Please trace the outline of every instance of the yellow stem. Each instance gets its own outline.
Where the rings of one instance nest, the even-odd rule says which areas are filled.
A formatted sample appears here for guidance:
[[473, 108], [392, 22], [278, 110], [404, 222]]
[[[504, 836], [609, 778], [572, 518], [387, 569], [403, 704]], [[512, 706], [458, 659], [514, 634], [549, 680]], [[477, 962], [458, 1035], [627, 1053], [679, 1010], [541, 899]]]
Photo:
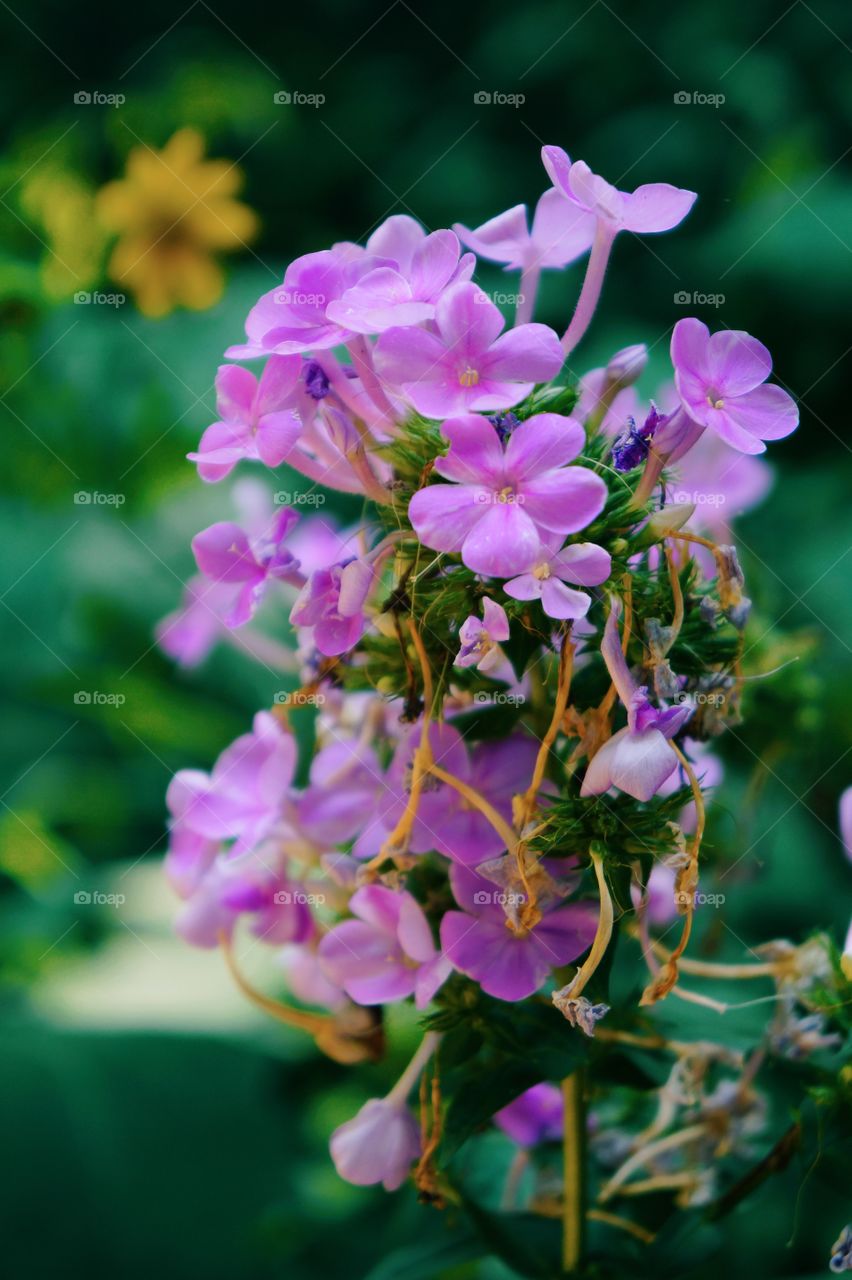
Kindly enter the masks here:
[[658, 1156], [704, 1137], [706, 1131], [704, 1123], [692, 1125], [642, 1146], [629, 1157], [603, 1186], [599, 1194], [599, 1202], [603, 1204], [622, 1189], [623, 1185], [633, 1172]]
[[654, 1234], [639, 1224], [618, 1215], [599, 1209], [589, 1209], [586, 1215], [587, 1219], [599, 1222], [627, 1232], [644, 1244], [651, 1244], [656, 1238]]
[[583, 1096], [583, 1074], [578, 1070], [562, 1081], [563, 1109], [563, 1210], [562, 1214], [563, 1236], [563, 1270], [568, 1273], [575, 1273], [580, 1263], [583, 1247], [584, 1203], [583, 1154], [584, 1133]]
[[566, 997], [572, 1000], [579, 997], [601, 962], [611, 939], [614, 919], [613, 903], [606, 880], [601, 855], [591, 851], [590, 855], [595, 873], [600, 896], [599, 917], [595, 937], [589, 954], [573, 982], [566, 984]]

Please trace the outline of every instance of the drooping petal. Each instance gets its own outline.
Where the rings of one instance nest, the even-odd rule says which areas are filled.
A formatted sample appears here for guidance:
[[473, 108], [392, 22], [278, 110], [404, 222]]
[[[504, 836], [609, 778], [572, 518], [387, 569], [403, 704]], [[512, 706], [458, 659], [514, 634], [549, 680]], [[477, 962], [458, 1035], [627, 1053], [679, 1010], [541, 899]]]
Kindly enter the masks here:
[[798, 426], [799, 414], [797, 405], [784, 389], [774, 384], [758, 387], [742, 396], [726, 401], [722, 414], [733, 420], [736, 425], [762, 440], [773, 440], [786, 437]]
[[697, 197], [696, 193], [665, 183], [640, 185], [632, 194], [624, 196], [623, 226], [625, 230], [640, 233], [663, 232], [674, 228], [686, 217]]
[[454, 230], [464, 245], [486, 260], [504, 263], [509, 267], [519, 268], [523, 266], [525, 254], [529, 241], [529, 232], [527, 226], [527, 210], [525, 205], [520, 204], [492, 218], [472, 231], [460, 224], [455, 224]]

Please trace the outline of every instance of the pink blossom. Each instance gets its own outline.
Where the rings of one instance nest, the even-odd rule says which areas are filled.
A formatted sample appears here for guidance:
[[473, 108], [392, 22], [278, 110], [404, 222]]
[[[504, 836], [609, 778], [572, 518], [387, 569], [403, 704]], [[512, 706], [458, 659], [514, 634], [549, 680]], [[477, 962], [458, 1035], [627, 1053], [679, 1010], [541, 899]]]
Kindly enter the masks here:
[[522, 204], [514, 207], [471, 230], [460, 224], [453, 226], [460, 240], [481, 258], [504, 264], [507, 270], [526, 270], [534, 266], [545, 268], [561, 268], [578, 258], [592, 245], [595, 224], [594, 217], [577, 208], [571, 209], [558, 191], [551, 188], [540, 197], [536, 207], [531, 229], [528, 225], [527, 208]]
[[449, 871], [454, 898], [462, 910], [446, 912], [441, 923], [441, 944], [454, 969], [477, 981], [487, 994], [506, 1001], [519, 1001], [531, 995], [543, 985], [553, 969], [572, 961], [590, 946], [596, 930], [597, 914], [594, 904], [582, 902], [558, 906], [548, 911], [534, 928], [519, 934], [508, 928], [498, 892], [494, 892], [490, 883], [470, 869], [454, 864]]
[[304, 586], [290, 613], [290, 621], [296, 626], [313, 628], [314, 643], [320, 652], [328, 656], [335, 656], [346, 652], [354, 646], [367, 629], [368, 621], [364, 610], [367, 598], [375, 582], [374, 567], [365, 559], [354, 559], [315, 571]]
[[536, 382], [547, 381], [560, 371], [563, 358], [557, 337], [548, 327], [538, 324], [523, 324], [503, 334], [505, 321], [500, 311], [474, 283], [458, 283], [446, 291], [436, 306], [434, 330], [391, 328], [379, 337], [374, 354], [376, 371], [382, 379], [401, 390], [419, 413], [438, 419], [470, 410], [495, 410], [513, 407], [528, 395]]
[[486, 596], [483, 600], [483, 620], [473, 615], [468, 617], [459, 629], [460, 649], [455, 659], [455, 665], [463, 667], [476, 666], [477, 670], [491, 672], [505, 660], [498, 643], [509, 639], [511, 630], [504, 608]]
[[409, 517], [422, 542], [438, 551], [459, 552], [468, 568], [489, 576], [509, 577], [526, 572], [538, 551], [541, 537], [551, 532], [565, 535], [583, 528], [601, 512], [608, 492], [604, 481], [587, 468], [565, 466], [577, 457], [586, 441], [583, 429], [576, 419], [545, 413], [532, 416], [513, 431], [504, 447], [496, 430], [486, 419], [469, 414], [446, 421], [441, 429], [452, 444], [448, 455], [435, 460], [434, 471], [454, 483], [429, 486], [415, 493], [409, 506]]
[[677, 322], [672, 335], [671, 351], [677, 389], [687, 414], [698, 427], [711, 429], [727, 444], [746, 454], [757, 454], [765, 451], [764, 441], [784, 438], [796, 429], [799, 420], [797, 407], [786, 391], [776, 385], [764, 385], [772, 369], [771, 355], [763, 345], [745, 332], [724, 330], [711, 335], [706, 325], [693, 317]]
[[188, 459], [197, 463], [199, 476], [207, 482], [216, 482], [226, 477], [240, 460], [245, 458], [262, 461], [267, 467], [278, 467], [293, 449], [301, 431], [302, 420], [297, 406], [305, 393], [300, 381], [303, 363], [299, 357], [271, 356], [259, 380], [249, 370], [237, 365], [221, 365], [216, 378], [217, 409], [221, 418], [204, 432], [197, 452], [188, 454]]
[[280, 820], [295, 768], [296, 752], [294, 741], [270, 712], [258, 712], [254, 719], [252, 732], [240, 737], [221, 754], [209, 774], [200, 770], [185, 769], [177, 772], [168, 789], [167, 803], [175, 825], [210, 840], [234, 840], [233, 853], [241, 853], [255, 848]]
[[180, 936], [195, 946], [210, 948], [217, 947], [222, 935], [230, 937], [238, 920], [245, 915], [250, 921], [251, 932], [259, 939], [269, 944], [304, 943], [314, 934], [314, 924], [306, 895], [275, 866], [257, 851], [253, 850], [239, 856], [218, 856], [182, 907], [174, 925]]
[[192, 539], [192, 547], [199, 570], [207, 578], [216, 583], [237, 584], [237, 593], [225, 623], [230, 627], [240, 627], [250, 620], [271, 583], [277, 581], [300, 585], [299, 563], [284, 543], [287, 534], [298, 519], [298, 514], [291, 508], [282, 506], [262, 535], [251, 536], [238, 525], [230, 521], [217, 523], [200, 532]]
[[620, 698], [628, 713], [628, 724], [607, 740], [589, 762], [581, 790], [581, 796], [600, 795], [614, 786], [641, 801], [646, 801], [656, 794], [677, 767], [678, 760], [668, 741], [685, 725], [693, 710], [687, 704], [657, 710], [650, 704], [646, 690], [637, 686], [630, 673], [622, 651], [618, 630], [618, 608], [613, 601], [601, 645], [601, 651]]
[[[388, 220], [368, 242], [367, 251], [391, 259], [393, 265], [375, 266], [327, 306], [326, 313], [330, 320], [356, 333], [371, 334], [383, 332], [391, 327], [416, 325], [434, 318], [437, 304], [445, 290], [453, 284], [470, 279], [475, 263], [473, 255], [460, 256], [459, 239], [453, 231], [441, 230], [428, 235], [414, 220], [402, 215]], [[388, 228], [388, 223], [404, 223], [405, 227]]]
[[359, 1004], [372, 1005], [402, 999], [413, 994], [417, 1008], [424, 1009], [450, 973], [450, 964], [435, 948], [428, 923], [419, 903], [406, 891], [397, 892], [380, 885], [370, 885], [357, 890], [350, 900], [350, 909], [356, 919], [343, 921], [327, 933], [320, 942], [319, 957], [325, 975]]
[[542, 158], [546, 171], [557, 189], [578, 208], [591, 214], [615, 232], [624, 230], [639, 233], [664, 232], [676, 227], [686, 216], [697, 198], [696, 193], [664, 183], [644, 184], [631, 193], [620, 191], [595, 173], [582, 161], [571, 162], [564, 149], [548, 144], [542, 150]]
[[559, 550], [562, 542], [562, 535], [549, 536], [543, 539], [526, 572], [503, 584], [506, 594], [518, 600], [540, 599], [546, 615], [557, 620], [577, 619], [585, 616], [591, 604], [591, 597], [585, 592], [572, 590], [566, 583], [594, 586], [606, 581], [611, 571], [611, 558], [605, 550], [592, 543], [576, 543]]
[[545, 1141], [561, 1141], [563, 1122], [563, 1106], [561, 1090], [555, 1085], [543, 1082], [528, 1089], [494, 1115], [494, 1122], [501, 1129], [520, 1147], [531, 1148]]
[[398, 1189], [406, 1179], [412, 1162], [420, 1156], [420, 1134], [417, 1122], [404, 1103], [389, 1099], [369, 1099], [353, 1119], [338, 1127], [330, 1139], [330, 1150], [338, 1175], [354, 1185], [363, 1186], [381, 1183], [388, 1192]]

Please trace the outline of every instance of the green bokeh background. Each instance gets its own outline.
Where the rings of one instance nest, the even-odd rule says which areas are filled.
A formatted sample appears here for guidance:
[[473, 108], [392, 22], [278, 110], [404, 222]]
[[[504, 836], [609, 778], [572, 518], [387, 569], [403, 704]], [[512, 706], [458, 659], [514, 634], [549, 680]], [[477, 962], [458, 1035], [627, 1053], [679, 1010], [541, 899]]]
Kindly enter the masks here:
[[[9, 1275], [220, 1277], [508, 1276], [507, 1269], [465, 1248], [423, 1271], [389, 1256], [444, 1227], [407, 1189], [392, 1199], [338, 1183], [326, 1154], [327, 1133], [393, 1076], [414, 1030], [400, 1026], [393, 1062], [356, 1073], [318, 1059], [306, 1043], [253, 1018], [234, 997], [219, 957], [188, 956], [169, 937], [170, 900], [159, 882], [166, 780], [178, 766], [207, 766], [283, 682], [221, 647], [199, 671], [182, 675], [152, 647], [153, 624], [174, 606], [191, 567], [190, 535], [223, 513], [223, 491], [202, 488], [183, 456], [212, 418], [212, 379], [223, 347], [239, 338], [246, 309], [295, 256], [342, 238], [362, 240], [390, 212], [411, 212], [430, 228], [480, 221], [543, 190], [539, 144], [556, 141], [622, 186], [663, 179], [699, 191], [697, 208], [676, 235], [619, 241], [597, 321], [575, 357], [579, 373], [627, 342], [646, 340], [661, 378], [679, 291], [725, 297], [688, 313], [758, 335], [774, 352], [777, 379], [801, 400], [801, 430], [770, 451], [778, 482], [767, 503], [742, 523], [740, 541], [758, 626], [805, 656], [773, 695], [751, 694], [749, 723], [723, 744], [728, 771], [713, 829], [718, 845], [742, 857], [730, 879], [725, 924], [748, 942], [829, 928], [839, 941], [849, 920], [849, 873], [836, 836], [836, 798], [852, 777], [850, 438], [848, 424], [850, 258], [852, 254], [852, 24], [846, 0], [737, 3], [701, 0], [674, 7], [597, 2], [504, 4], [316, 3], [310, 6], [149, 2], [145, 7], [12, 1], [0, 14], [8, 61], [0, 91], [7, 129], [0, 209], [0, 408], [3, 412], [0, 649], [5, 731], [0, 742], [0, 950], [3, 1016], [0, 1103], [8, 1179], [0, 1238]], [[137, 136], [157, 147], [185, 123], [202, 129], [212, 155], [239, 160], [264, 230], [252, 250], [233, 257], [224, 299], [210, 311], [147, 321], [129, 302], [121, 308], [48, 303], [38, 282], [44, 235], [20, 210], [20, 187], [38, 166], [59, 164], [97, 186], [118, 175]], [[820, 1186], [799, 1161], [726, 1222], [721, 1257], [672, 1274], [824, 1275], [829, 1247], [851, 1210], [842, 1188]], [[579, 269], [545, 279], [539, 319], [564, 327], [579, 283]], [[125, 894], [121, 910], [75, 904], [79, 889]], [[126, 95], [121, 108], [73, 103], [79, 89]], [[77, 490], [123, 494], [121, 507], [74, 504]], [[123, 706], [75, 704], [77, 690], [123, 694]], [[326, 96], [320, 107], [276, 104], [280, 90]], [[482, 93], [524, 96], [521, 105], [476, 102]]]

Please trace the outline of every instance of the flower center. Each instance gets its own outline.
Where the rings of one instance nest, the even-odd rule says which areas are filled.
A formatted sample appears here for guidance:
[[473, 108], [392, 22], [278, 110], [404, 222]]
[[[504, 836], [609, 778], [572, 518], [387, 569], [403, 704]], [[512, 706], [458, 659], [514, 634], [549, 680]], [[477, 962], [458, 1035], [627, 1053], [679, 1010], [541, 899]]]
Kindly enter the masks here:
[[724, 407], [724, 400], [715, 389], [711, 388], [707, 392], [706, 398], [710, 407], [719, 410]]
[[538, 580], [547, 580], [551, 575], [551, 571], [549, 565], [543, 562], [537, 565], [532, 572], [532, 576]]
[[496, 501], [500, 503], [512, 503], [516, 501], [516, 495], [512, 486], [508, 485], [495, 494]]
[[459, 374], [459, 384], [465, 387], [472, 387], [478, 385], [480, 378], [479, 370], [467, 365]]

